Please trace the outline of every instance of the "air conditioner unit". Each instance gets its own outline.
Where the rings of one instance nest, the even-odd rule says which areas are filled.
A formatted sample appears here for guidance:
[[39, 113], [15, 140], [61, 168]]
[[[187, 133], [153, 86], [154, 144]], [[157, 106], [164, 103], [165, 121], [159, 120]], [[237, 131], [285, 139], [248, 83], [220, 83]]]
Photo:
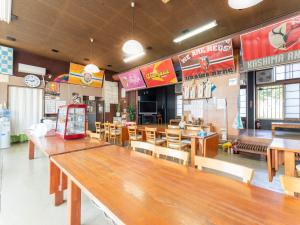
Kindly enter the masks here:
[[181, 94], [182, 92], [182, 83], [179, 83], [175, 85], [175, 93], [177, 94]]
[[273, 69], [268, 69], [266, 70], [256, 71], [256, 84], [263, 84], [275, 82], [274, 81]]
[[29, 65], [20, 63], [18, 65], [18, 72], [29, 74], [40, 75], [44, 76], [46, 73], [46, 68], [45, 68], [34, 66]]

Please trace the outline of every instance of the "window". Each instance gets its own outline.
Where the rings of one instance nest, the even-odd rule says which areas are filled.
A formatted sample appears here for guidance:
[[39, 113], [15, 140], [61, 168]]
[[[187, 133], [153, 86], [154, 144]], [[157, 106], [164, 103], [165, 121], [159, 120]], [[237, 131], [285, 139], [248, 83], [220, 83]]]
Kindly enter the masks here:
[[260, 119], [283, 119], [283, 85], [276, 85], [272, 86], [269, 86], [257, 87], [257, 98], [256, 96], [257, 104], [257, 118]]
[[282, 80], [293, 79], [300, 78], [300, 63], [296, 63], [294, 64], [290, 64], [286, 65], [278, 66], [274, 68], [275, 80], [277, 81]]
[[285, 118], [294, 119], [299, 119], [300, 117], [300, 83], [295, 83], [297, 84], [289, 84], [285, 85]]
[[177, 95], [176, 98], [176, 116], [181, 117], [182, 115], [182, 104], [183, 106], [182, 101], [182, 95]]
[[245, 88], [241, 89], [240, 90], [240, 116], [242, 117], [246, 117], [247, 115], [246, 110], [247, 112], [247, 103], [246, 96], [247, 98], [246, 93], [247, 93]]

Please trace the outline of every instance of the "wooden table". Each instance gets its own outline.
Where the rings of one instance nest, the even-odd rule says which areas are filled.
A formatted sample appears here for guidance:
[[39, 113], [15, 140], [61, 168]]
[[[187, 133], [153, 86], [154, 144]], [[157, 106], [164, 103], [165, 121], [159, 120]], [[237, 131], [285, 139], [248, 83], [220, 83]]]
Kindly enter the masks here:
[[300, 129], [300, 123], [286, 122], [272, 122], [272, 132], [273, 136], [275, 133], [275, 129], [278, 128], [285, 128], [296, 129]]
[[[69, 140], [65, 140], [59, 137], [55, 136], [47, 136], [42, 138], [38, 138], [28, 134], [27, 135], [29, 138], [28, 151], [29, 149], [29, 158], [30, 160], [34, 159], [35, 147], [36, 147], [44, 153], [49, 158], [55, 155], [57, 155], [80, 151], [97, 147], [101, 147], [106, 146], [111, 144], [97, 139], [88, 138]], [[67, 187], [67, 182], [65, 175], [53, 164], [50, 159], [49, 168], [49, 174], [50, 172], [49, 181], [49, 190], [50, 194], [54, 194], [54, 205], [60, 205], [63, 201], [63, 192]]]
[[51, 157], [51, 161], [63, 171], [68, 177], [68, 225], [80, 225], [81, 215], [81, 191], [94, 201], [110, 217], [118, 224], [143, 225], [186, 224], [190, 225], [197, 224], [222, 224], [226, 225], [245, 224], [274, 224], [299, 224], [300, 218], [300, 203], [298, 199], [253, 186], [248, 185], [241, 182], [224, 177], [196, 170], [195, 168], [187, 167], [139, 153], [131, 151], [122, 147], [112, 145], [98, 149], [94, 149]]
[[300, 140], [286, 139], [278, 138], [274, 138], [267, 151], [268, 169], [269, 181], [272, 182], [273, 178], [276, 174], [276, 171], [278, 171], [280, 165], [284, 164], [285, 170], [285, 175], [290, 176], [295, 176], [295, 153], [300, 153]]

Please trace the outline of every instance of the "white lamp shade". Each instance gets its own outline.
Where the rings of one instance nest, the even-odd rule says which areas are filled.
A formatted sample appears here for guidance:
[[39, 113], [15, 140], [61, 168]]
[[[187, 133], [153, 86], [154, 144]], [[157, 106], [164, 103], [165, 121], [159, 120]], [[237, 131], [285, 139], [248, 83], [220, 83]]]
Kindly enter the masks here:
[[243, 9], [251, 7], [263, 1], [264, 0], [228, 0], [228, 4], [231, 8], [236, 9]]
[[93, 64], [89, 64], [85, 66], [84, 70], [89, 73], [96, 73], [100, 72], [99, 68], [95, 65]]
[[142, 52], [144, 52], [143, 46], [138, 41], [134, 40], [129, 40], [124, 43], [122, 48], [123, 52], [129, 55], [136, 55]]

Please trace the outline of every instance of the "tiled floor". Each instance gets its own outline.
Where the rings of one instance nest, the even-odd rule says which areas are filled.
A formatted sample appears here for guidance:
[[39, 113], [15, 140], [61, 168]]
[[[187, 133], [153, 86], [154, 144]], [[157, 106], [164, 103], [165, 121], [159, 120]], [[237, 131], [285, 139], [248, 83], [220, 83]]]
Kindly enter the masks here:
[[[67, 220], [66, 216], [67, 212], [66, 203], [58, 207], [54, 207], [53, 202], [53, 197], [48, 194], [48, 181], [49, 177], [48, 168], [48, 159], [37, 150], [36, 159], [29, 161], [27, 153], [27, 144], [18, 144], [7, 150], [0, 150], [1, 159], [0, 164], [1, 174], [0, 172], [1, 180], [0, 182], [1, 200], [0, 225], [62, 225], [67, 224]], [[272, 183], [268, 183], [267, 170], [267, 165], [264, 158], [255, 157], [247, 155], [229, 155], [226, 153], [220, 152], [216, 158], [244, 165], [255, 169], [255, 175], [253, 181], [253, 185], [281, 192], [278, 176], [277, 175]], [[83, 196], [82, 205], [82, 224], [87, 225], [103, 225], [112, 223], [87, 197]]]

